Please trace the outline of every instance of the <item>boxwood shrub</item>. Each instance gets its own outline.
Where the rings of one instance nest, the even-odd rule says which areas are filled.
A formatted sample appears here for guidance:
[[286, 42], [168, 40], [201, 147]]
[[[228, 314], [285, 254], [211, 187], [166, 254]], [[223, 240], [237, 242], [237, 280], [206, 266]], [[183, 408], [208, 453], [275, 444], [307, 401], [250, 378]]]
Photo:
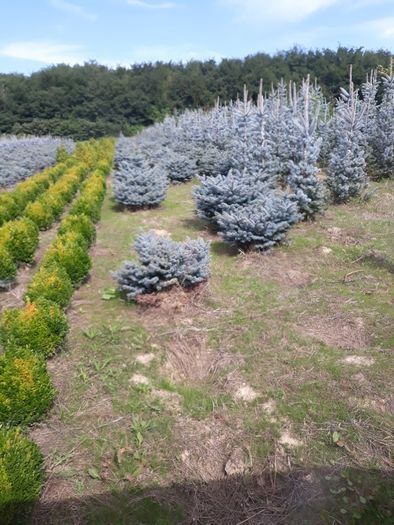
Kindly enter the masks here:
[[0, 226], [7, 221], [14, 219], [18, 215], [19, 211], [19, 207], [14, 197], [9, 193], [5, 192], [5, 193], [0, 194]]
[[17, 269], [11, 257], [6, 249], [0, 245], [0, 288], [7, 288], [11, 283], [15, 281]]
[[46, 364], [43, 358], [35, 354], [27, 348], [11, 348], [0, 356], [0, 423], [7, 425], [29, 424], [37, 420], [44, 415], [53, 403], [54, 395], [54, 389], [46, 368]]
[[46, 230], [51, 226], [54, 221], [54, 215], [50, 206], [43, 198], [39, 200], [35, 201], [28, 204], [25, 210], [25, 216], [34, 222], [40, 230]]
[[14, 308], [5, 310], [2, 315], [0, 321], [0, 340], [5, 350], [11, 349], [16, 346], [28, 347], [37, 354], [47, 357], [55, 352], [63, 343], [68, 330], [67, 318], [61, 308], [56, 304], [46, 299], [40, 299], [35, 302], [28, 302], [22, 310]]
[[61, 266], [54, 264], [50, 266], [40, 266], [40, 267], [29, 284], [26, 295], [26, 299], [32, 302], [36, 301], [42, 298], [49, 300], [57, 304], [64, 309], [69, 303], [73, 293], [73, 286], [70, 278], [68, 275], [66, 270]]
[[95, 228], [93, 222], [89, 218], [89, 217], [83, 214], [78, 215], [69, 215], [64, 219], [62, 221], [57, 234], [62, 235], [72, 232], [76, 233], [80, 235], [85, 239], [88, 246], [90, 246], [94, 241], [96, 233]]
[[59, 236], [49, 249], [47, 251], [42, 261], [42, 266], [46, 267], [56, 265], [64, 268], [74, 286], [78, 285], [88, 276], [91, 266], [91, 261], [86, 249], [83, 245], [83, 238], [77, 235], [76, 237], [71, 238], [72, 233]]
[[41, 491], [43, 480], [43, 458], [37, 445], [22, 434], [21, 430], [18, 428], [8, 430], [4, 428], [0, 428], [0, 501], [1, 523], [5, 525], [19, 524], [23, 523], [27, 516], [33, 505], [38, 499]]
[[21, 218], [7, 223], [0, 228], [0, 246], [6, 249], [15, 263], [30, 263], [34, 259], [34, 255], [38, 245], [39, 237], [38, 227], [28, 218]]

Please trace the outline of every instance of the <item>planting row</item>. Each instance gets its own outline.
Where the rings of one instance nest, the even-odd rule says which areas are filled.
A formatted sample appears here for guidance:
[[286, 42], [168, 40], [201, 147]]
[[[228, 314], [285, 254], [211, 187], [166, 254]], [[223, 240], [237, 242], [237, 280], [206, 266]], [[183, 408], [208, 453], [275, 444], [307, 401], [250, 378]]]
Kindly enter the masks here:
[[59, 156], [72, 153], [75, 146], [73, 141], [65, 138], [45, 137], [31, 137], [27, 138], [7, 137], [0, 140], [0, 188], [12, 186], [21, 181], [31, 177], [34, 173], [47, 167], [59, 161]]
[[25, 307], [5, 310], [0, 320], [0, 343], [4, 352], [0, 357], [0, 508], [3, 514], [4, 523], [16, 523], [25, 515], [39, 496], [43, 480], [41, 454], [35, 444], [27, 439], [17, 425], [26, 426], [43, 417], [53, 403], [55, 391], [47, 371], [45, 360], [64, 345], [68, 329], [67, 317], [64, 310], [69, 305], [74, 289], [78, 287], [88, 275], [91, 265], [89, 249], [95, 238], [95, 223], [99, 218], [105, 191], [105, 180], [111, 168], [113, 142], [104, 140], [94, 147], [98, 161], [95, 168], [82, 184], [80, 194], [61, 223], [56, 238], [47, 250], [28, 288], [25, 298]]
[[[32, 262], [38, 245], [38, 230], [44, 230], [48, 228], [58, 219], [66, 205], [70, 203], [90, 169], [94, 168], [94, 157], [92, 157], [96, 147], [94, 142], [78, 145], [74, 156], [67, 161], [55, 167], [47, 173], [42, 173], [18, 186], [11, 194], [4, 194], [9, 203], [15, 203], [14, 214], [18, 213], [23, 216], [7, 222], [0, 227], [0, 287], [7, 287], [15, 281], [18, 264]], [[32, 195], [36, 195], [36, 199], [28, 202]], [[47, 184], [47, 191], [42, 191]], [[11, 206], [6, 209], [11, 210]]]
[[48, 189], [51, 184], [52, 184], [62, 176], [68, 167], [70, 167], [74, 161], [75, 157], [71, 157], [64, 162], [59, 163], [55, 166], [38, 173], [25, 181], [19, 183], [13, 191], [0, 193], [0, 226], [9, 221], [23, 215], [25, 209], [28, 204], [38, 198], [42, 192]]

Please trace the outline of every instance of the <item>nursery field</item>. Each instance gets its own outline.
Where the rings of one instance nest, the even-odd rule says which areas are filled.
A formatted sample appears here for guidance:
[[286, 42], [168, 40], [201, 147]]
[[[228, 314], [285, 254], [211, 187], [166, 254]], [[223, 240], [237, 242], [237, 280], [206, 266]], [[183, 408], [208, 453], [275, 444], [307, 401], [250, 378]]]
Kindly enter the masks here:
[[[158, 208], [136, 211], [120, 211], [107, 190], [95, 244], [90, 253], [93, 263], [89, 280], [74, 293], [67, 315], [70, 329], [65, 348], [48, 362], [49, 373], [58, 393], [53, 408], [45, 420], [30, 427], [30, 435], [45, 456], [46, 481], [33, 515], [33, 523], [64, 524], [174, 525], [183, 523], [212, 524], [388, 524], [393, 522], [393, 425], [394, 393], [392, 380], [394, 252], [393, 240], [394, 181], [371, 184], [376, 190], [368, 201], [356, 199], [345, 205], [330, 206], [322, 217], [293, 226], [285, 243], [265, 253], [243, 252], [224, 243], [194, 212], [191, 182], [169, 187], [167, 198]], [[155, 230], [176, 240], [197, 236], [211, 241], [211, 278], [206, 282], [186, 291], [176, 287], [127, 304], [114, 293], [115, 282], [109, 273], [131, 256], [131, 243], [140, 230]]]

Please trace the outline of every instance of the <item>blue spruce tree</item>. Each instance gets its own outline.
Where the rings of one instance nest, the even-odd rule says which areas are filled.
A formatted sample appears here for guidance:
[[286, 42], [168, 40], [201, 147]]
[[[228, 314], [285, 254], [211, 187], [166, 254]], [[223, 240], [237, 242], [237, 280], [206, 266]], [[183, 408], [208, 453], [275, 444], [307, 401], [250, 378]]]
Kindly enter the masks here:
[[290, 173], [287, 180], [290, 188], [293, 193], [292, 197], [296, 202], [300, 213], [304, 219], [312, 218], [318, 213], [323, 212], [325, 201], [324, 190], [324, 186], [322, 182], [318, 177], [319, 170], [317, 164], [322, 139], [317, 136], [317, 127], [320, 109], [318, 105], [315, 108], [315, 113], [310, 115], [310, 91], [309, 78], [303, 82], [302, 90], [303, 92], [303, 110], [293, 116], [294, 127], [295, 147], [293, 153], [293, 159], [289, 161], [289, 169]]
[[262, 251], [267, 250], [283, 240], [288, 229], [300, 219], [296, 205], [292, 199], [286, 194], [278, 192], [270, 191], [256, 200], [242, 205], [233, 205], [226, 210], [216, 214], [216, 220], [218, 224], [219, 234], [225, 241], [237, 245], [244, 249], [248, 249], [252, 247]]
[[260, 173], [249, 174], [246, 170], [241, 172], [236, 170], [230, 170], [227, 175], [218, 175], [214, 177], [200, 177], [201, 184], [193, 189], [193, 196], [196, 203], [196, 207], [197, 215], [201, 218], [209, 220], [214, 223], [216, 222], [216, 214], [224, 211], [236, 204], [241, 206], [257, 199], [271, 189], [273, 185], [273, 180], [271, 176]]
[[378, 108], [377, 123], [377, 129], [375, 145], [375, 155], [377, 166], [377, 172], [379, 177], [394, 177], [394, 74], [383, 75], [383, 96], [382, 101]]
[[366, 168], [365, 154], [363, 132], [365, 107], [359, 99], [353, 85], [351, 78], [349, 93], [341, 87], [341, 95], [337, 102], [333, 125], [335, 141], [330, 157], [327, 176], [327, 185], [331, 192], [334, 202], [338, 203], [347, 201], [351, 198], [359, 195], [362, 189], [366, 187], [368, 182]]
[[176, 242], [166, 237], [158, 235], [153, 231], [137, 235], [134, 245], [135, 250], [139, 258], [139, 262], [125, 261], [120, 269], [112, 274], [118, 285], [118, 290], [126, 296], [127, 300], [133, 300], [139, 295], [163, 290], [177, 284], [183, 287], [189, 287], [208, 279], [210, 259], [209, 250], [209, 244], [202, 239], [187, 239], [183, 242]]
[[136, 153], [131, 157], [126, 159], [122, 158], [116, 162], [113, 178], [113, 194], [116, 202], [124, 206], [135, 208], [146, 207], [157, 205], [165, 199], [168, 185], [168, 180], [164, 171], [160, 166], [154, 167], [149, 163], [145, 156], [140, 153]]

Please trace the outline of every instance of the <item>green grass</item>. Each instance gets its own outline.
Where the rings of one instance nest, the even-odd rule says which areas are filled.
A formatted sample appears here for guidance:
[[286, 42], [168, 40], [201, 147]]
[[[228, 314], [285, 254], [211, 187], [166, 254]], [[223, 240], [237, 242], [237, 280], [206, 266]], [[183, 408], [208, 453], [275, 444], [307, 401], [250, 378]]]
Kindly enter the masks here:
[[[53, 360], [53, 371], [63, 383], [53, 412], [62, 440], [53, 444], [47, 460], [50, 469], [58, 457], [65, 458], [54, 470], [54, 475], [69, 482], [78, 497], [86, 497], [87, 523], [178, 524], [189, 509], [174, 501], [145, 497], [145, 491], [190, 480], [199, 473], [188, 471], [177, 459], [187, 450], [191, 458], [205, 441], [224, 461], [235, 444], [249, 450], [253, 472], [269, 472], [275, 462], [306, 469], [355, 467], [366, 472], [373, 467], [384, 473], [392, 444], [387, 433], [393, 421], [383, 400], [391, 395], [392, 366], [388, 349], [394, 346], [391, 327], [394, 314], [391, 296], [394, 282], [390, 264], [394, 259], [390, 221], [394, 188], [393, 182], [383, 182], [377, 195], [366, 204], [359, 201], [331, 208], [315, 222], [297, 225], [290, 233], [288, 241], [268, 255], [241, 254], [225, 244], [192, 214], [191, 183], [171, 187], [165, 202], [159, 208], [134, 212], [118, 212], [107, 195], [93, 253], [94, 265], [91, 280], [76, 293], [70, 317], [72, 327], [67, 350]], [[141, 229], [165, 229], [177, 240], [199, 236], [211, 240], [212, 276], [202, 296], [178, 309], [155, 307], [144, 309], [115, 297], [103, 301], [103, 292], [116, 286], [110, 274], [123, 260], [133, 258], [132, 240]], [[365, 346], [341, 347], [324, 340], [324, 333], [307, 331], [310, 319], [320, 319], [323, 329], [327, 320], [340, 319], [333, 331], [340, 331], [345, 324], [361, 318], [365, 332]], [[192, 373], [199, 368], [199, 345], [224, 358], [212, 363], [205, 375]], [[189, 351], [186, 371], [177, 368], [171, 353], [180, 340]], [[242, 382], [254, 389], [258, 397], [251, 403], [236, 399], [233, 392]], [[374, 358], [370, 366], [345, 365], [343, 360], [348, 354]], [[327, 486], [327, 515], [341, 517], [340, 506]], [[301, 443], [300, 447], [279, 446], [284, 430]], [[138, 354], [153, 353], [155, 358], [147, 367], [136, 361]], [[373, 250], [384, 255], [385, 265], [364, 257]], [[226, 439], [216, 444], [215, 427], [226, 433]], [[332, 433], [339, 432], [346, 446], [335, 445]], [[105, 492], [106, 497], [89, 500], [89, 495]], [[339, 238], [329, 232], [332, 227], [341, 228]], [[132, 382], [136, 373], [148, 384]], [[321, 247], [332, 248], [330, 254], [322, 255]], [[265, 403], [272, 402], [272, 413], [266, 412]], [[223, 464], [216, 472], [217, 479], [223, 476]], [[293, 282], [291, 271], [303, 279]], [[190, 442], [184, 443], [183, 435], [193, 436]], [[98, 479], [88, 473], [93, 467]], [[351, 502], [350, 509], [357, 514], [356, 506]]]

